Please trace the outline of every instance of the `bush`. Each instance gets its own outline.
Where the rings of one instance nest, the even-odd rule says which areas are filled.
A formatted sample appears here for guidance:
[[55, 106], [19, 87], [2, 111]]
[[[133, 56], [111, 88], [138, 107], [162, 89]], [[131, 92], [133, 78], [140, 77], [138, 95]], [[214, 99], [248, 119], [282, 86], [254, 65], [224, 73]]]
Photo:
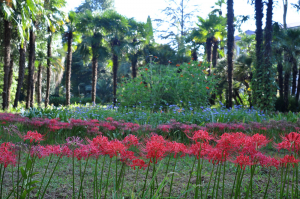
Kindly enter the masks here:
[[[66, 98], [64, 97], [50, 97], [50, 105], [58, 106], [61, 105], [66, 105]], [[92, 103], [92, 102], [91, 98], [84, 98], [74, 97], [70, 99], [70, 103], [73, 104], [78, 103], [76, 104], [81, 104]], [[101, 103], [101, 99], [97, 97], [96, 100], [96, 104], [97, 104]]]
[[194, 62], [190, 63], [185, 63], [179, 66], [149, 64], [139, 70], [139, 76], [134, 79], [129, 79], [123, 78], [118, 88], [118, 101], [124, 106], [132, 106], [140, 104], [146, 104], [150, 107], [154, 106], [156, 108], [161, 106], [178, 105], [181, 107], [196, 107], [207, 106], [209, 103], [209, 99], [214, 90], [216, 82], [213, 75], [208, 76], [207, 69], [209, 65], [206, 63], [199, 64], [198, 62]]

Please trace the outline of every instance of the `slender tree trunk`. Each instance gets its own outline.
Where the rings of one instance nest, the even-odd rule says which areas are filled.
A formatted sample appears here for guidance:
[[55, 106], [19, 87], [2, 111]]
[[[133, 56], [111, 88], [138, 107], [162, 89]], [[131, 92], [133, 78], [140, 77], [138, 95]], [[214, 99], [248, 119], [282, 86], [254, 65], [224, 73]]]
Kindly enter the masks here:
[[228, 80], [227, 78], [228, 84], [228, 100], [226, 104], [228, 109], [232, 107], [232, 90], [233, 90], [232, 86], [232, 82], [233, 64], [233, 58], [234, 40], [234, 17], [233, 0], [227, 0], [227, 24], [228, 28], [227, 37], [227, 44], [228, 50], [227, 54], [228, 68]]
[[92, 76], [93, 74], [92, 81], [92, 102], [95, 103], [96, 103], [96, 98], [97, 82], [97, 77], [98, 73], [97, 75], [98, 69], [98, 59], [97, 57], [93, 57], [92, 64]]
[[196, 61], [198, 60], [197, 51], [195, 50], [193, 50], [192, 55], [193, 60]]
[[136, 78], [137, 72], [137, 55], [134, 55], [131, 61], [132, 71], [132, 77], [135, 78]]
[[238, 90], [235, 89], [234, 91], [235, 95], [239, 100], [242, 105], [243, 105], [243, 101], [240, 96]]
[[288, 1], [289, 0], [282, 0], [283, 2], [283, 10], [284, 8], [283, 17], [283, 21], [284, 29], [287, 29], [286, 17], [287, 15]]
[[[298, 106], [299, 97], [300, 93], [300, 78], [298, 75], [298, 82], [296, 96], [296, 100]], [[298, 74], [300, 75], [300, 68]]]
[[280, 98], [283, 99], [283, 90], [284, 92], [283, 83], [283, 66], [281, 56], [282, 58], [282, 51], [280, 50], [281, 51], [277, 51], [277, 56], [280, 56], [280, 58], [278, 62], [277, 63], [278, 80], [278, 84], [279, 90]]
[[286, 71], [286, 72], [284, 76], [284, 112], [286, 112], [288, 110], [289, 100], [288, 101], [289, 93], [289, 85], [290, 75], [290, 71]]
[[49, 104], [50, 88], [51, 72], [51, 62], [50, 58], [52, 57], [52, 34], [50, 30], [50, 28], [48, 28], [48, 33], [50, 33], [50, 35], [48, 39], [47, 50], [47, 58], [48, 56], [47, 63], [47, 76], [46, 91], [45, 102], [45, 106], [46, 108]]
[[13, 69], [14, 61], [12, 56], [11, 54], [10, 67], [9, 72], [8, 87], [8, 106], [9, 106], [11, 99], [11, 89], [13, 77]]
[[258, 90], [264, 90], [264, 85], [262, 73], [263, 73], [263, 55], [262, 51], [263, 37], [262, 21], [263, 15], [263, 5], [262, 0], [255, 0], [255, 6], [256, 32], [256, 72], [254, 77], [255, 83], [254, 81], [253, 97], [254, 103], [259, 105], [261, 97], [263, 96], [261, 92], [258, 92]]
[[117, 80], [118, 64], [118, 57], [114, 52], [113, 54], [113, 58], [112, 56], [113, 62], [113, 101], [115, 107], [116, 104], [116, 100], [117, 102], [116, 96], [117, 84]]
[[[33, 95], [33, 85], [34, 81], [33, 77], [34, 75], [34, 71], [35, 53], [35, 39], [36, 41], [34, 30], [33, 32], [33, 28], [31, 28], [30, 33], [29, 53], [28, 73], [27, 94], [26, 108], [33, 107], [32, 99]], [[35, 25], [35, 22], [34, 23]]]
[[34, 97], [36, 85], [37, 79], [37, 74], [34, 70], [33, 81], [33, 86], [31, 100], [30, 104], [31, 102], [31, 107], [33, 107], [34, 101]]
[[37, 82], [37, 101], [39, 105], [40, 106], [41, 106], [42, 98], [42, 62], [40, 62], [38, 67]]
[[218, 47], [219, 41], [216, 39], [214, 39], [213, 44], [213, 49], [212, 58], [212, 62], [213, 68], [215, 68], [217, 64], [218, 54]]
[[11, 54], [11, 22], [4, 20], [4, 80], [2, 97], [3, 103], [2, 105], [3, 109], [4, 110], [8, 108], [8, 85], [9, 73]]
[[212, 40], [214, 39], [210, 38], [207, 38], [206, 43], [206, 49], [207, 57], [207, 61], [209, 64], [209, 69], [208, 73], [210, 74], [211, 63], [212, 59], [211, 60], [212, 55], [211, 57], [212, 53]]
[[71, 80], [71, 73], [72, 57], [72, 48], [73, 32], [71, 31], [69, 31], [68, 36], [68, 49], [66, 71], [66, 105], [69, 106], [70, 104], [70, 96]]
[[18, 82], [16, 94], [14, 103], [14, 107], [15, 109], [18, 105], [19, 99], [20, 99], [21, 89], [23, 85], [25, 67], [26, 57], [26, 41], [25, 43], [24, 41], [23, 46], [24, 47], [20, 46], [19, 53], [20, 54], [19, 61], [19, 67]]
[[293, 64], [292, 68], [293, 72], [292, 73], [293, 78], [292, 81], [292, 95], [294, 96], [296, 93], [296, 80], [298, 71], [297, 68], [297, 61], [294, 57], [293, 60]]
[[273, 0], [268, 0], [267, 15], [266, 19], [265, 38], [264, 62], [264, 71], [263, 69], [264, 82], [265, 90], [263, 91], [264, 93], [264, 105], [265, 109], [273, 109], [276, 95], [276, 89], [274, 85], [273, 87], [273, 82], [275, 79], [275, 77], [273, 77], [273, 72], [271, 59], [272, 57], [272, 34], [273, 30], [272, 26], [273, 6]]

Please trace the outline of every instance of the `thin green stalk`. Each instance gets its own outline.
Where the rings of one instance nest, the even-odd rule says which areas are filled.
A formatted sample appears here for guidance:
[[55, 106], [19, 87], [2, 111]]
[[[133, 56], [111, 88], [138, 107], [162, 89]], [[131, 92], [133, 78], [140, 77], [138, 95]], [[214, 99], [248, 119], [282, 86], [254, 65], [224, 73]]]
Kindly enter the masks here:
[[148, 167], [146, 173], [145, 182], [144, 183], [142, 197], [140, 198], [143, 198], [146, 186], [147, 179], [149, 171], [150, 163], [150, 162], [149, 160]]
[[212, 169], [209, 182], [205, 196], [206, 199], [209, 191], [209, 190], [211, 182], [212, 177], [214, 174], [215, 163], [214, 165], [213, 163], [213, 169]]
[[110, 158], [109, 168], [108, 173], [106, 184], [105, 195], [105, 199], [106, 199], [107, 192], [108, 188], [108, 184], [110, 173], [111, 166], [112, 160], [112, 158]]
[[17, 174], [17, 180], [18, 178], [17, 183], [17, 198], [19, 198], [19, 181], [20, 183], [19, 179], [20, 175], [19, 177], [20, 168], [20, 164], [21, 150], [19, 150], [18, 159]]
[[267, 197], [268, 190], [270, 181], [271, 173], [271, 168], [270, 166], [269, 172], [267, 185], [265, 191], [263, 199], [266, 199]]
[[153, 179], [155, 176], [154, 177], [155, 173], [155, 165], [156, 167], [155, 161], [156, 161], [154, 158], [153, 163], [153, 167], [152, 178], [151, 182], [152, 180], [151, 190], [150, 194], [150, 198], [152, 198], [152, 194], [154, 194], [155, 184], [155, 180], [153, 180]]
[[289, 165], [287, 165], [285, 174], [283, 183], [281, 189], [280, 195], [280, 199], [283, 198], [284, 189], [286, 181], [287, 174]]
[[[196, 161], [196, 157], [193, 163], [192, 170], [191, 170], [189, 179], [188, 184], [186, 189], [187, 192], [188, 190], [189, 188], [190, 182], [193, 172]], [[187, 193], [186, 191], [185, 198], [186, 199], [187, 197], [188, 192]]]
[[[89, 159], [89, 157], [88, 157], [85, 165], [81, 180], [80, 185], [79, 193], [78, 198], [79, 199], [80, 197], [80, 191], [84, 192], [83, 191], [83, 185], [82, 187], [83, 183], [83, 182], [86, 170]], [[83, 193], [82, 196], [83, 198]]]
[[101, 195], [102, 191], [102, 184], [103, 174], [105, 163], [106, 156], [104, 156], [102, 164], [102, 167], [100, 181], [100, 190], [99, 188], [100, 197], [101, 199], [101, 197], [102, 193]]
[[94, 189], [93, 194], [94, 194], [93, 198], [96, 199], [94, 198], [98, 198], [98, 194], [97, 189], [98, 186], [97, 181], [97, 175], [98, 161], [98, 156], [96, 159], [95, 169], [94, 180]]
[[201, 182], [201, 176], [199, 177], [200, 173], [200, 169], [201, 165], [200, 167], [201, 163], [200, 165], [201, 153], [201, 144], [200, 142], [200, 147], [198, 160], [197, 171], [196, 186], [195, 195], [195, 199], [198, 198], [199, 186], [199, 178]]
[[[291, 195], [292, 199], [294, 198], [294, 184], [295, 174], [295, 170], [296, 169], [292, 170], [293, 174], [292, 179], [292, 188]], [[293, 168], [295, 168], [295, 163], [294, 166]], [[297, 183], [298, 183], [298, 182], [297, 181]]]
[[45, 188], [41, 198], [44, 198], [45, 193], [49, 185], [55, 171], [61, 158], [62, 158], [62, 154], [59, 158], [58, 156], [58, 159], [52, 172], [49, 179], [47, 184]]
[[219, 171], [221, 166], [220, 165], [222, 164], [218, 164], [217, 169], [215, 176], [214, 184], [213, 188], [212, 197], [214, 196], [216, 184], [217, 182], [218, 173], [221, 171]]
[[73, 193], [72, 198], [74, 199], [75, 197], [75, 165], [74, 167], [75, 162], [74, 151], [73, 152], [72, 161], [72, 165], [73, 179], [73, 188], [72, 186], [73, 190]]
[[234, 184], [236, 183], [235, 187], [235, 191], [234, 198], [236, 199], [237, 197], [237, 191], [239, 187], [239, 183], [241, 172], [242, 174], [242, 170], [241, 168], [240, 170], [238, 165], [238, 170], [236, 180]]
[[281, 199], [282, 192], [283, 182], [284, 176], [283, 175], [284, 171], [284, 167], [282, 165], [281, 172], [281, 178], [280, 191], [280, 197]]
[[117, 162], [118, 159], [116, 155], [116, 161], [115, 165], [116, 163], [115, 170], [116, 168], [115, 173], [115, 182], [116, 190], [118, 190], [118, 184], [117, 186], [118, 181], [117, 183], [118, 177], [118, 160]]
[[241, 191], [240, 191], [242, 183], [245, 170], [243, 170], [242, 173], [239, 184], [238, 193], [238, 198], [240, 198]]
[[[30, 171], [29, 172], [29, 176], [31, 176], [29, 182], [30, 184], [32, 181], [32, 177], [34, 177], [30, 175], [33, 173], [35, 163], [37, 156], [34, 156], [33, 159]], [[30, 198], [30, 191], [28, 194], [28, 198]], [[28, 186], [27, 190], [29, 188]]]
[[[2, 176], [1, 175], [2, 179], [1, 179], [1, 191], [0, 191], [0, 198], [4, 198], [2, 197], [2, 192], [3, 192], [3, 181], [4, 181], [4, 173], [5, 173], [5, 170], [6, 168], [4, 167], [2, 172]], [[1, 170], [0, 171], [1, 172]], [[1, 165], [2, 166], [2, 165]], [[2, 169], [2, 168], [1, 169]]]
[[223, 177], [222, 190], [222, 199], [224, 199], [225, 184], [225, 177], [226, 163], [226, 158], [225, 160], [223, 170]]
[[219, 189], [219, 185], [221, 173], [221, 168], [222, 166], [220, 162], [220, 167], [218, 177], [217, 184], [216, 193], [216, 197], [217, 199]]
[[[26, 164], [25, 169], [25, 173], [27, 173], [27, 164], [29, 160], [30, 154], [32, 143], [30, 143], [29, 151], [27, 156], [25, 166]], [[24, 185], [25, 179], [23, 179], [22, 184], [22, 188], [24, 188]], [[22, 190], [21, 189], [21, 191], [22, 191]]]
[[[167, 163], [167, 167], [165, 173], [165, 178], [167, 176], [168, 168], [169, 168], [169, 164], [171, 157], [171, 155], [169, 155], [168, 162]], [[162, 195], [163, 198], [164, 192], [165, 187], [164, 185], [162, 192], [161, 196]]]
[[12, 177], [13, 191], [15, 197], [15, 190], [14, 192], [15, 188], [14, 177], [14, 173], [13, 166], [11, 166], [12, 170]]
[[[125, 176], [125, 169], [124, 170], [121, 184], [121, 189], [120, 193], [122, 193], [123, 189], [123, 184]], [[123, 167], [125, 168], [125, 166]]]
[[252, 195], [252, 190], [253, 178], [255, 170], [255, 165], [251, 165], [250, 170], [250, 180], [246, 194], [246, 199], [249, 197], [249, 191], [251, 188], [251, 197]]
[[296, 182], [297, 182], [295, 187], [296, 191], [296, 198], [298, 198], [298, 181], [299, 183], [298, 178], [298, 173], [299, 165], [300, 164], [296, 163], [296, 169], [295, 167], [296, 171]]
[[169, 194], [169, 199], [171, 197], [172, 189], [173, 182], [175, 170], [178, 158], [178, 153], [177, 156], [175, 160], [175, 164], [173, 169], [173, 173], [171, 179], [170, 189]]
[[136, 185], [137, 177], [138, 179], [138, 174], [140, 169], [138, 167], [136, 174], [134, 185]]
[[290, 174], [289, 176], [290, 171], [289, 173], [290, 167], [289, 163], [288, 165], [288, 169], [287, 180], [287, 185], [286, 198], [288, 198], [289, 192], [289, 183], [290, 185], [289, 181], [289, 178]]
[[39, 196], [41, 188], [42, 188], [45, 176], [46, 176], [48, 168], [49, 168], [49, 165], [52, 159], [53, 155], [54, 154], [51, 154], [48, 162], [46, 168], [45, 172], [43, 176], [41, 184], [37, 193], [37, 196]]

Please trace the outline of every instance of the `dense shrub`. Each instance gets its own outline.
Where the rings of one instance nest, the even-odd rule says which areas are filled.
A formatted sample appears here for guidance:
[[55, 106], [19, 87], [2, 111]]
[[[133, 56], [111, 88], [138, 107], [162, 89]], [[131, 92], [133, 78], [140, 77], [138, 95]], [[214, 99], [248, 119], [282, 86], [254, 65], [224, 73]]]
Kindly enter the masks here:
[[185, 63], [181, 65], [178, 64], [175, 66], [168, 65], [168, 66], [163, 65], [149, 64], [144, 67], [140, 68], [138, 77], [134, 79], [130, 79], [122, 78], [121, 84], [118, 85], [118, 101], [124, 106], [135, 106], [141, 104], [151, 107], [153, 106], [157, 108], [161, 106], [178, 105], [181, 107], [193, 107], [208, 106], [210, 95], [214, 92], [215, 84], [214, 74], [208, 76], [208, 64], [206, 63], [199, 64], [198, 62], [193, 62], [189, 63]]

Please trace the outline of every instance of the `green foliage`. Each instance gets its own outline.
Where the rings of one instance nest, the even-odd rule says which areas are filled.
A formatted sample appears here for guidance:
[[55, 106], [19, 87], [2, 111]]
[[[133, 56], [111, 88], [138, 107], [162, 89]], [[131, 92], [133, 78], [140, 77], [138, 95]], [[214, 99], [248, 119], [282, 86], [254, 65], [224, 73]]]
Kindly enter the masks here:
[[283, 112], [287, 111], [285, 112], [298, 112], [300, 111], [300, 107], [298, 102], [297, 104], [296, 98], [292, 96], [289, 96], [289, 100], [288, 101], [289, 103], [287, 107], [289, 108], [286, 111], [285, 109], [284, 100], [281, 98], [280, 97], [276, 98], [275, 106], [275, 110], [278, 111]]
[[169, 65], [167, 67], [163, 65], [149, 64], [144, 67], [140, 68], [139, 75], [136, 79], [125, 79], [119, 84], [118, 91], [119, 95], [117, 100], [124, 106], [132, 106], [141, 103], [144, 105], [147, 104], [151, 107], [154, 103], [158, 107], [161, 105], [179, 105], [183, 107], [199, 107], [208, 105], [208, 101], [215, 88], [215, 80], [213, 75], [208, 76], [206, 70], [208, 66], [207, 62], [201, 65], [196, 62], [182, 64], [180, 67], [176, 67]]

